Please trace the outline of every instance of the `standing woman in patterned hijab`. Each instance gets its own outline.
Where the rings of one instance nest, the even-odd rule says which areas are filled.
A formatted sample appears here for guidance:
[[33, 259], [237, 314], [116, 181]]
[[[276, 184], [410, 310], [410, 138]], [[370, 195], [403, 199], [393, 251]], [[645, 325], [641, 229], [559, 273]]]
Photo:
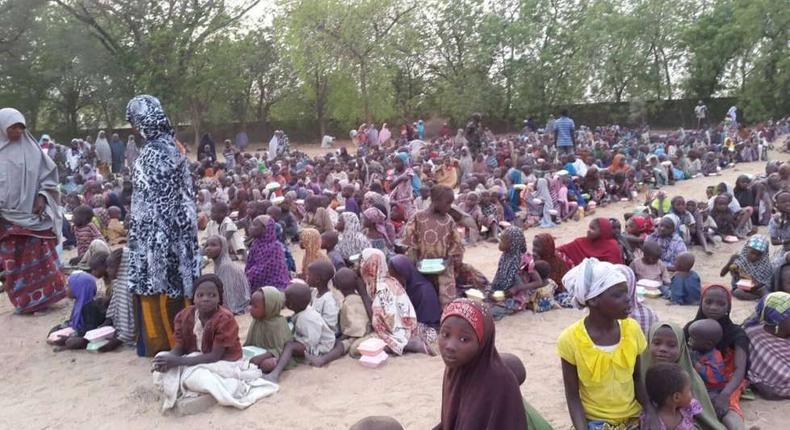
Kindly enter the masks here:
[[197, 215], [188, 160], [179, 151], [175, 144], [174, 131], [158, 99], [147, 94], [132, 98], [127, 106], [127, 118], [136, 133], [142, 135], [146, 142], [137, 159], [134, 173], [128, 248], [130, 256], [129, 288], [135, 298], [138, 327], [137, 355], [151, 357], [160, 351], [172, 349], [175, 345], [173, 322], [176, 314], [185, 307], [185, 300], [193, 295], [193, 280], [199, 273], [199, 253], [197, 239]]

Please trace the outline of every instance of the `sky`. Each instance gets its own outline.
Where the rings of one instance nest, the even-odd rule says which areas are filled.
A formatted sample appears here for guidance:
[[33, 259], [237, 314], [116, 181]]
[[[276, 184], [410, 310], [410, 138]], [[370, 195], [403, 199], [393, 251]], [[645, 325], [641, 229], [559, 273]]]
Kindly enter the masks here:
[[[272, 13], [271, 12], [275, 5], [275, 0], [260, 0], [259, 4], [256, 5], [248, 14], [245, 20], [247, 22], [256, 22], [262, 17], [271, 17]], [[227, 4], [234, 5], [239, 5], [243, 4], [248, 3], [249, 0], [228, 0]]]

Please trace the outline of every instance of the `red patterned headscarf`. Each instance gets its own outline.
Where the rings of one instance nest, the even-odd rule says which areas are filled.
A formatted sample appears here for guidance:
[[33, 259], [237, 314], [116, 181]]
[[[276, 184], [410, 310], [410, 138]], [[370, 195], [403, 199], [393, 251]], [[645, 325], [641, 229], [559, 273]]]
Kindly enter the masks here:
[[448, 304], [444, 311], [441, 319], [442, 323], [447, 318], [451, 316], [456, 316], [464, 319], [471, 325], [475, 332], [480, 343], [483, 343], [485, 335], [485, 327], [486, 309], [481, 305], [468, 299], [457, 299]]

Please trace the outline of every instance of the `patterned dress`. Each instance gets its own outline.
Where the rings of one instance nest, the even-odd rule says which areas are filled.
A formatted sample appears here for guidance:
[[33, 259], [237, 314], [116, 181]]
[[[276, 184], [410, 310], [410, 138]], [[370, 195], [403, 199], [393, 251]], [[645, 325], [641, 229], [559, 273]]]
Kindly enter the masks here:
[[197, 231], [197, 217], [192, 184], [187, 158], [182, 155], [175, 146], [174, 132], [158, 100], [150, 96], [137, 96], [129, 102], [127, 116], [131, 124], [145, 136], [146, 144], [136, 162], [129, 236], [130, 266], [130, 290], [137, 295], [149, 296], [163, 294], [173, 298], [192, 296], [192, 280], [199, 274]]
[[128, 247], [129, 251], [129, 290], [134, 296], [138, 335], [137, 353], [141, 356], [153, 356], [160, 351], [172, 349], [175, 345], [174, 324], [175, 315], [185, 307], [185, 299], [193, 295], [193, 281], [199, 273], [199, 253], [197, 237], [197, 214], [188, 159], [177, 149], [173, 129], [158, 100], [153, 96], [143, 95], [131, 99], [127, 107], [127, 120], [146, 138], [146, 144], [137, 158], [134, 171]]
[[452, 218], [448, 215], [437, 215], [430, 209], [417, 212], [406, 225], [403, 234], [402, 241], [403, 245], [409, 248], [409, 256], [416, 261], [424, 259], [436, 259], [440, 258], [446, 260], [446, 270], [437, 276], [441, 304], [445, 306], [456, 297], [456, 286], [453, 259], [461, 260], [464, 250], [461, 237]]

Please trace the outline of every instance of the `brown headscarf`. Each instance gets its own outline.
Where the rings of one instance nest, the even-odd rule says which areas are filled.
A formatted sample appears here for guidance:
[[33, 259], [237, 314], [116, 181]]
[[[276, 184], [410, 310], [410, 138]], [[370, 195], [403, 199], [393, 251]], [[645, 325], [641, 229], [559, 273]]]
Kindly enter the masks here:
[[443, 381], [441, 419], [440, 428], [444, 430], [490, 429], [505, 430], [522, 430], [527, 427], [525, 410], [518, 383], [513, 374], [500, 358], [495, 346], [495, 326], [490, 311], [482, 304], [466, 299], [458, 299], [448, 304], [442, 317], [442, 323], [449, 316], [461, 317], [470, 324], [478, 336], [480, 347], [478, 356], [465, 366], [454, 368], [446, 368]]

